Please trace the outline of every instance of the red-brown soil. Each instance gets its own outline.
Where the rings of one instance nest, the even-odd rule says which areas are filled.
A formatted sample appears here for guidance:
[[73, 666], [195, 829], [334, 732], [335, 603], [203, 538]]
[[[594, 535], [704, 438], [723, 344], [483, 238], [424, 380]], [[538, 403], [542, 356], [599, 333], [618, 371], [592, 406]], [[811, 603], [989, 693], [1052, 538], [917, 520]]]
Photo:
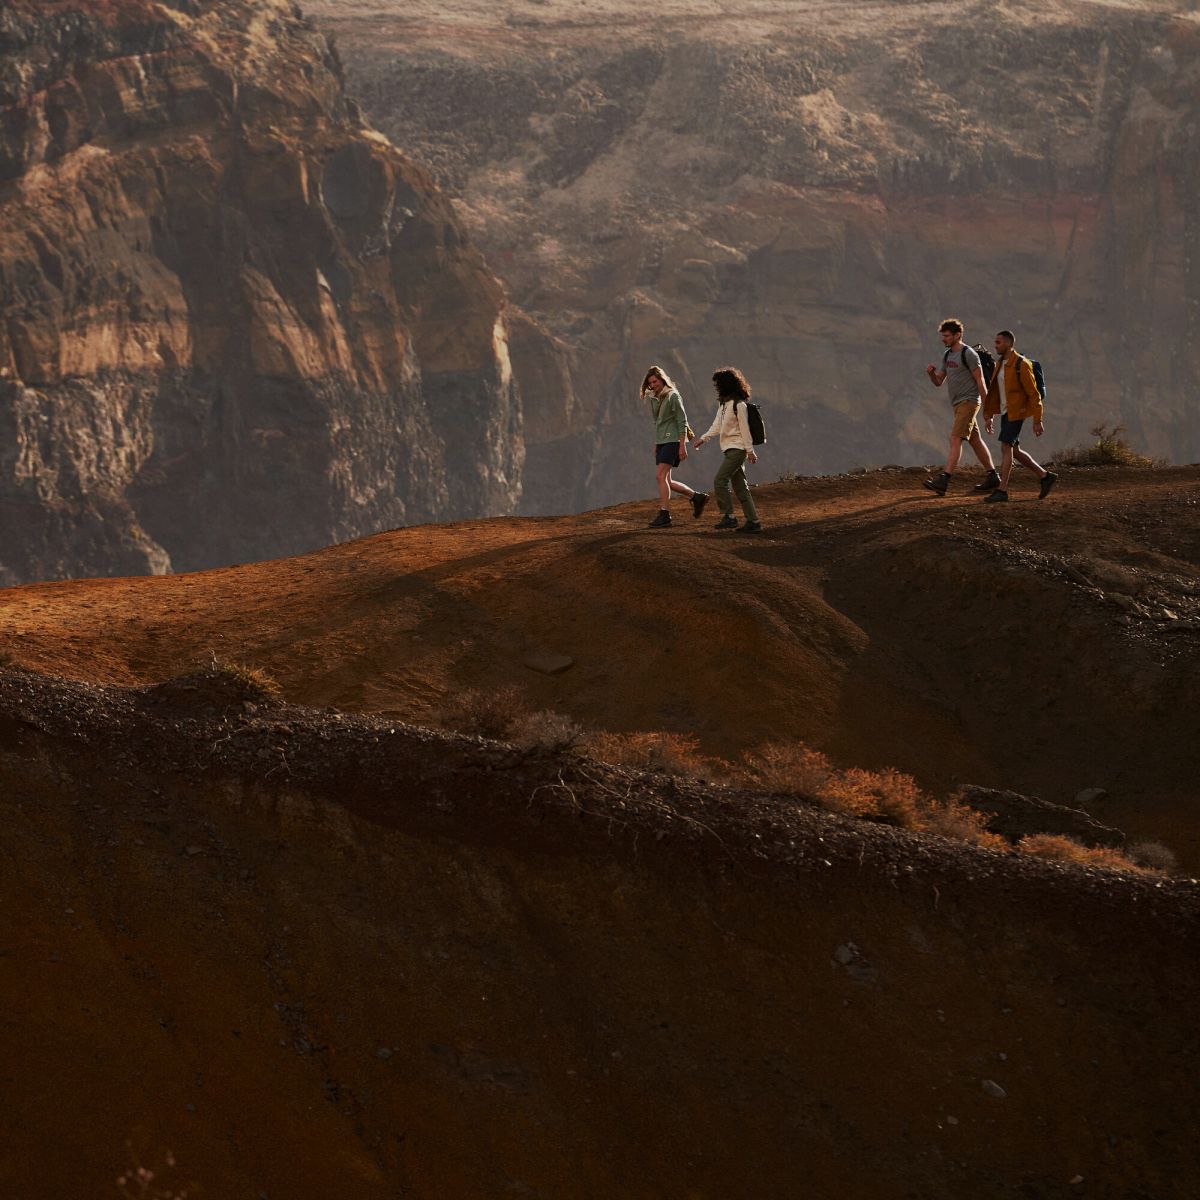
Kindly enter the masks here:
[[[1068, 473], [1049, 502], [927, 498], [913, 472], [799, 481], [760, 489], [764, 536], [716, 535], [705, 522], [649, 532], [645, 504], [566, 518], [403, 529], [299, 558], [184, 576], [35, 585], [1, 592], [8, 656], [32, 671], [0, 672], [0, 1062], [0, 1193], [26, 1199], [118, 1195], [117, 1176], [139, 1161], [191, 1197], [863, 1197], [1102, 1197], [1163, 1200], [1196, 1195], [1197, 885], [1055, 864], [821, 814], [790, 800], [622, 771], [417, 728], [453, 691], [521, 682], [533, 706], [558, 708], [601, 728], [696, 730], [708, 750], [731, 755], [766, 738], [806, 737], [847, 762], [900, 764], [937, 787], [967, 778], [1067, 797], [1084, 783], [1112, 788], [1105, 816], [1185, 850], [1194, 821], [1197, 564], [1200, 559], [1200, 470]], [[303, 708], [183, 687], [128, 689], [179, 675], [212, 654], [266, 669]], [[572, 655], [565, 673], [545, 677], [522, 664], [534, 649]]]
[[[519, 684], [532, 708], [554, 708], [596, 729], [692, 731], [706, 751], [732, 757], [767, 740], [805, 739], [847, 765], [899, 767], [939, 791], [967, 782], [1015, 789], [1067, 804], [1086, 786], [1109, 790], [1096, 813], [1136, 836], [1159, 836], [1189, 863], [1200, 862], [1195, 780], [1200, 776], [1196, 663], [1200, 612], [1200, 469], [1153, 471], [1075, 470], [1043, 504], [1019, 478], [1008, 506], [985, 506], [967, 492], [939, 501], [922, 492], [919, 473], [892, 471], [774, 485], [759, 492], [767, 531], [758, 539], [713, 532], [713, 505], [696, 524], [681, 504], [669, 532], [646, 530], [653, 504], [630, 505], [554, 519], [507, 519], [402, 529], [301, 557], [182, 576], [65, 582], [0, 592], [4, 650], [29, 668], [102, 683], [139, 684], [163, 680], [215, 656], [265, 669], [291, 702], [382, 714], [428, 724], [457, 692]], [[522, 664], [536, 650], [570, 655], [576, 663], [561, 675], [543, 676]]]

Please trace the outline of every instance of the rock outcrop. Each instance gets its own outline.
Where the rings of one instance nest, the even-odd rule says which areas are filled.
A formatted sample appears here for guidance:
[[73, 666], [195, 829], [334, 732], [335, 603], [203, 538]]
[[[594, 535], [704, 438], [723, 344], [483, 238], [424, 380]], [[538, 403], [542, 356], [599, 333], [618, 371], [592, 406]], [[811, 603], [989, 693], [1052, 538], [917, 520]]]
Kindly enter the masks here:
[[[937, 322], [953, 312], [976, 340], [1013, 327], [1022, 347], [1044, 361], [1050, 390], [1045, 450], [1086, 441], [1097, 422], [1124, 425], [1140, 450], [1183, 464], [1200, 458], [1195, 352], [1200, 288], [1195, 172], [1200, 29], [1182, 4], [1103, 5], [1069, 0], [1034, 6], [824, 4], [762, 8], [738, 22], [709, 0], [669, 0], [649, 19], [624, 0], [578, 6], [530, 0], [500, 9], [471, 0], [447, 0], [462, 36], [449, 43], [432, 4], [416, 0], [401, 13], [342, 0], [315, 0], [313, 11], [355, 49], [349, 83], [376, 121], [437, 173], [515, 301], [547, 324], [573, 354], [570, 420], [528, 430], [531, 463], [576, 464], [571, 477], [542, 477], [526, 496], [563, 509], [582, 491], [588, 506], [653, 492], [645, 465], [646, 422], [634, 392], [647, 362], [663, 362], [683, 384], [694, 426], [710, 418], [710, 371], [724, 360], [743, 366], [768, 410], [770, 437], [759, 474], [831, 472], [869, 463], [936, 462], [944, 449], [947, 400], [927, 385], [922, 367], [938, 352]], [[712, 467], [702, 455], [680, 473], [698, 483]]]
[[286, 0], [104, 0], [91, 4], [17, 0], [0, 11], [0, 550], [0, 583], [83, 574], [122, 574], [196, 568], [301, 551], [402, 523], [511, 511], [519, 500], [523, 462], [520, 404], [509, 363], [504, 295], [429, 177], [365, 124], [343, 90], [340, 64], [327, 43]]

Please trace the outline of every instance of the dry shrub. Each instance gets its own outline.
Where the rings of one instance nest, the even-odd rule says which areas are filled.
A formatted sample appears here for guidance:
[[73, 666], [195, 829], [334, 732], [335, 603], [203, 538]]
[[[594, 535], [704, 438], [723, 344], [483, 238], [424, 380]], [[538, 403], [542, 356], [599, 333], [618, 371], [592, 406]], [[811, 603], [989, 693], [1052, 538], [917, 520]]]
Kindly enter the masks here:
[[697, 739], [689, 735], [665, 732], [650, 732], [627, 734], [599, 732], [587, 735], [581, 747], [593, 758], [609, 764], [691, 778], [710, 778], [719, 772], [719, 765], [699, 753], [699, 744]]
[[261, 668], [234, 661], [220, 660], [214, 657], [207, 671], [215, 678], [227, 680], [246, 692], [258, 696], [261, 700], [278, 699], [282, 693], [281, 686], [270, 674]]
[[558, 755], [563, 754], [577, 747], [584, 736], [584, 728], [566, 715], [549, 710], [542, 710], [521, 716], [512, 727], [511, 740], [523, 750]]
[[991, 850], [1009, 850], [1006, 840], [986, 829], [988, 817], [954, 799], [938, 800], [923, 792], [912, 777], [890, 768], [875, 771], [858, 768], [836, 770], [824, 755], [800, 743], [768, 745], [747, 758], [747, 766], [757, 781], [771, 790], [800, 796], [829, 811], [960, 840]]
[[992, 850], [1005, 851], [1010, 849], [1009, 843], [1000, 835], [987, 831], [989, 816], [952, 798], [945, 801], [933, 801], [922, 812], [920, 829], [940, 836], [963, 841]]
[[1178, 861], [1175, 854], [1166, 846], [1159, 842], [1145, 839], [1127, 846], [1125, 853], [1137, 866], [1150, 870], [1168, 874], [1174, 872], [1178, 867]]
[[1016, 850], [1042, 858], [1130, 872], [1151, 873], [1148, 868], [1140, 866], [1118, 849], [1107, 847], [1089, 847], [1073, 838], [1064, 835], [1034, 834], [1022, 838], [1016, 845]]
[[834, 772], [829, 760], [821, 753], [799, 742], [782, 744], [768, 744], [746, 757], [746, 765], [766, 790], [803, 796], [815, 800]]
[[519, 722], [530, 715], [524, 695], [518, 687], [509, 685], [490, 692], [468, 690], [449, 697], [437, 715], [440, 724], [466, 734], [506, 741], [512, 737]]
[[1125, 428], [1119, 425], [1109, 426], [1100, 423], [1089, 431], [1097, 440], [1093, 446], [1078, 446], [1058, 451], [1052, 456], [1053, 465], [1074, 466], [1102, 465], [1117, 466], [1129, 466], [1147, 468], [1157, 465], [1154, 460], [1134, 450], [1124, 438]]

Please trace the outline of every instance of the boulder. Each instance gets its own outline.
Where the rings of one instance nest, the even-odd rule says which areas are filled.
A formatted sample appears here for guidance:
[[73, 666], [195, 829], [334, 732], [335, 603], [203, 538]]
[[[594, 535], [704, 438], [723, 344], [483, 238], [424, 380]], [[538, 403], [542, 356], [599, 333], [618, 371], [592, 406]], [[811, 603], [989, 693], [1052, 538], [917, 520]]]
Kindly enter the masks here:
[[1063, 806], [1014, 792], [969, 785], [961, 790], [958, 798], [966, 805], [989, 817], [987, 829], [1015, 843], [1027, 835], [1046, 834], [1069, 836], [1088, 846], [1121, 846], [1126, 838], [1120, 830], [1105, 826], [1080, 809]]

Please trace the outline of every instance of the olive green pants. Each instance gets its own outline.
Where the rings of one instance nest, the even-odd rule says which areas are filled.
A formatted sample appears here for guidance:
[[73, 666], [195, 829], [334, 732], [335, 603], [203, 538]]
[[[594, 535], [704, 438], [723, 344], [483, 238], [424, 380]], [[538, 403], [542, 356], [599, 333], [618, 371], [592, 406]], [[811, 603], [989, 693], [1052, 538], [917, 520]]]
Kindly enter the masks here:
[[714, 481], [714, 492], [717, 504], [721, 512], [727, 515], [733, 515], [733, 499], [730, 491], [735, 492], [747, 521], [757, 521], [756, 509], [747, 481], [744, 464], [748, 454], [744, 449], [727, 449]]

